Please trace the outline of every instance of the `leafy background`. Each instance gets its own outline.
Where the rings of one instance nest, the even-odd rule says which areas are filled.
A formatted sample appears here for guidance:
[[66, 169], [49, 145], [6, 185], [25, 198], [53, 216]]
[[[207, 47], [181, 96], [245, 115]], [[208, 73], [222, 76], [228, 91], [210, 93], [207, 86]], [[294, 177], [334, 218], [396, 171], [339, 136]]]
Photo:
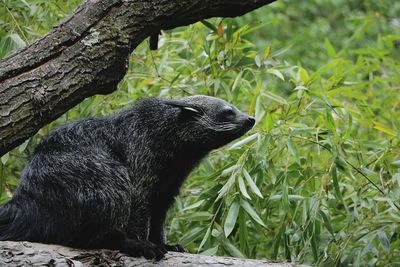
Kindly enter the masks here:
[[[110, 95], [88, 98], [54, 122], [40, 130], [38, 134], [1, 158], [0, 176], [1, 204], [10, 198], [18, 183], [18, 178], [29, 154], [41, 138], [57, 125], [79, 118], [107, 114], [128, 106], [136, 99], [147, 96], [178, 97], [193, 94], [208, 94], [226, 99], [257, 118], [256, 127], [244, 137], [209, 155], [190, 176], [169, 215], [168, 226], [168, 239], [182, 244], [191, 252], [212, 255], [228, 255], [236, 257], [282, 259], [323, 266], [400, 266], [400, 16], [400, 1], [374, 0], [311, 0], [307, 1], [282, 0], [236, 19], [213, 19], [161, 33], [158, 51], [149, 51], [147, 40], [131, 54], [129, 70], [116, 92]], [[0, 0], [0, 59], [46, 33], [78, 5], [78, 0]]]

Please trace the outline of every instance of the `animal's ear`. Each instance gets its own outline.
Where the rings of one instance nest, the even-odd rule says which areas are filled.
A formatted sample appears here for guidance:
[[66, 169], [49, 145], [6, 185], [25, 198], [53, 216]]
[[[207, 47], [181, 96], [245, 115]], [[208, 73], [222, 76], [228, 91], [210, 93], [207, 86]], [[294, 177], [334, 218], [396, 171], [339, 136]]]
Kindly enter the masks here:
[[184, 111], [197, 114], [201, 114], [202, 112], [199, 108], [184, 102], [177, 100], [165, 100], [164, 103], [171, 106], [179, 108], [183, 111]]

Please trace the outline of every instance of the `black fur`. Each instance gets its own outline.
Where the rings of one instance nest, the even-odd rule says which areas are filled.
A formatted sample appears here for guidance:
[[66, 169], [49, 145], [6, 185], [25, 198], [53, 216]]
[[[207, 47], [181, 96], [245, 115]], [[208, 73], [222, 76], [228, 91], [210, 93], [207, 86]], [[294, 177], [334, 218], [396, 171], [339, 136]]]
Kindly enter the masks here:
[[61, 126], [45, 137], [36, 148], [23, 172], [19, 186], [11, 200], [0, 209], [0, 240], [24, 240], [65, 245], [74, 247], [119, 249], [133, 256], [144, 256], [148, 258], [161, 258], [167, 250], [182, 250], [181, 246], [165, 245], [163, 227], [166, 214], [187, 175], [204, 156], [213, 149], [220, 147], [247, 132], [254, 124], [254, 119], [241, 112], [231, 105], [217, 98], [202, 96], [194, 96], [176, 100], [168, 100], [156, 98], [149, 98], [139, 101], [131, 108], [106, 117], [86, 119]]

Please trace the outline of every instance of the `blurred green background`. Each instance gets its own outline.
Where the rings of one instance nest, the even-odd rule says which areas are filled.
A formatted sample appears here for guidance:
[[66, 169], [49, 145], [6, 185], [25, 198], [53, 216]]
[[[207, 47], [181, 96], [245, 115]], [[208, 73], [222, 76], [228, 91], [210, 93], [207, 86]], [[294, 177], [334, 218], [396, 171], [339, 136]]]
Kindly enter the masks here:
[[[223, 98], [257, 118], [256, 127], [244, 137], [209, 155], [190, 176], [169, 215], [167, 230], [169, 241], [183, 244], [190, 252], [211, 255], [228, 255], [237, 257], [287, 260], [321, 266], [400, 266], [400, 2], [387, 0], [334, 0], [312, 0], [306, 1], [281, 0], [236, 19], [212, 19], [161, 33], [158, 51], [149, 51], [147, 40], [133, 51], [128, 72], [114, 94], [88, 98], [54, 122], [40, 130], [38, 134], [1, 158], [0, 171], [1, 203], [6, 203], [17, 186], [20, 173], [35, 145], [56, 125], [80, 118], [107, 114], [129, 106], [135, 99], [147, 96], [178, 97], [194, 94], [214, 95]], [[78, 0], [0, 0], [0, 59], [32, 42], [47, 32], [76, 7]]]

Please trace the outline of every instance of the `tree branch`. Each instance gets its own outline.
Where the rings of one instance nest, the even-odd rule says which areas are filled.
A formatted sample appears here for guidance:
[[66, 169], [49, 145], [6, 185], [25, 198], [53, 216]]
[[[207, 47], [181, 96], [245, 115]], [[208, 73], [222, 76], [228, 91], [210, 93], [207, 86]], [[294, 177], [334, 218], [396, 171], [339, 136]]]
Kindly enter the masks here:
[[[132, 267], [137, 266], [154, 266], [154, 261], [141, 258], [133, 258], [112, 250], [82, 250], [61, 246], [27, 242], [22, 242], [2, 241], [0, 244], [0, 266], [16, 267], [25, 266], [73, 266], [77, 267], [84, 266], [101, 266], [105, 267], [112, 266], [120, 266], [118, 267], [128, 266]], [[275, 262], [264, 260], [254, 260], [224, 257], [215, 257], [185, 253], [169, 252], [161, 261], [157, 262], [157, 266], [163, 267], [174, 266], [192, 266], [196, 267], [205, 266], [215, 266], [219, 267], [226, 266], [258, 267], [262, 266], [271, 267], [292, 267], [297, 265], [285, 262]]]
[[88, 0], [82, 4], [62, 23], [42, 38], [5, 59], [0, 62], [0, 156], [12, 149], [37, 132], [41, 127], [54, 120], [87, 97], [97, 94], [106, 94], [115, 90], [118, 83], [126, 73], [129, 54], [146, 38], [157, 33], [161, 30], [189, 24], [215, 16], [226, 17], [239, 16], [276, 0], [160, 0], [156, 1], [142, 0]]

